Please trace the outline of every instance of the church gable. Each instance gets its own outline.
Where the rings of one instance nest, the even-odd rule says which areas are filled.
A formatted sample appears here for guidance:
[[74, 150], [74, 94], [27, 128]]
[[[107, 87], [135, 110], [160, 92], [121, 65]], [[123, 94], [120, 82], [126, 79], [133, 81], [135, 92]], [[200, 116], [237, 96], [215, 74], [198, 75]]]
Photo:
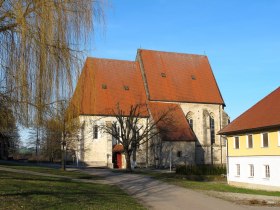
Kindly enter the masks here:
[[146, 90], [149, 100], [154, 101], [184, 102], [197, 103], [220, 104], [225, 105], [208, 60], [206, 56], [178, 53], [147, 50], [139, 49], [137, 58], [140, 63], [142, 74], [145, 79], [146, 85]]
[[[87, 58], [86, 62], [80, 77], [73, 97], [71, 103], [78, 109], [80, 114], [85, 115], [96, 115], [111, 116], [115, 115], [117, 106], [119, 106], [121, 110], [128, 114], [131, 106], [135, 106], [137, 104], [146, 104], [146, 97], [140, 71], [138, 62], [95, 58]], [[144, 117], [148, 117], [148, 113], [146, 109], [142, 109], [140, 114]]]
[[[173, 156], [172, 162], [177, 161], [186, 161], [187, 156], [191, 165], [195, 162], [199, 164], [220, 163], [225, 163], [225, 146], [222, 137], [215, 137], [216, 132], [221, 128], [221, 121], [224, 102], [209, 63], [206, 56], [154, 51], [140, 49], [135, 61], [128, 61], [94, 58], [87, 58], [71, 102], [81, 120], [87, 119], [94, 122], [99, 122], [104, 124], [114, 122], [118, 107], [123, 111], [123, 115], [128, 115], [132, 105], [143, 105], [140, 116], [146, 120], [156, 119], [157, 115], [173, 107], [177, 107], [175, 111], [171, 112], [172, 123], [158, 124], [156, 129], [167, 130], [164, 134], [152, 139], [144, 148], [140, 148], [137, 154], [141, 154], [138, 160], [146, 165], [166, 165], [170, 158], [164, 158], [163, 153], [168, 157]], [[88, 123], [84, 133], [81, 137], [84, 143], [89, 143], [89, 150], [80, 152], [82, 161], [92, 164], [101, 164], [109, 166], [115, 158], [114, 154], [122, 152], [113, 144], [112, 136], [106, 135], [99, 135], [98, 139], [92, 138], [86, 131], [94, 134], [92, 125]]]

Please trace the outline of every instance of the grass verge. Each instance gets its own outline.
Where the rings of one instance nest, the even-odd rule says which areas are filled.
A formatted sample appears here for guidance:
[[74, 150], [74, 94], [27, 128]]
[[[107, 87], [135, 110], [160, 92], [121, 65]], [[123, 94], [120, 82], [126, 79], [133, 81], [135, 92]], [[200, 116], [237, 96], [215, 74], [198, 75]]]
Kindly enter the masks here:
[[280, 196], [280, 192], [267, 191], [263, 190], [256, 190], [237, 187], [231, 186], [227, 184], [226, 179], [225, 177], [222, 177], [218, 175], [211, 175], [205, 176], [201, 175], [197, 176], [193, 175], [180, 175], [172, 173], [168, 173], [148, 172], [143, 171], [139, 172], [135, 172], [138, 173], [145, 174], [162, 181], [179, 186], [186, 188], [195, 190], [223, 192], [240, 193], [258, 195], [276, 196]]
[[63, 179], [50, 177], [43, 177], [32, 175], [1, 171], [0, 176], [0, 209], [68, 209], [105, 209], [146, 209], [138, 203], [131, 197], [115, 186], [100, 184], [73, 182], [67, 179]]
[[61, 169], [57, 168], [52, 168], [41, 166], [32, 166], [19, 164], [13, 163], [0, 163], [0, 168], [1, 166], [3, 167], [21, 170], [33, 171], [36, 172], [50, 174], [57, 175], [66, 176], [70, 178], [83, 179], [94, 179], [92, 180], [102, 179], [102, 177], [91, 175], [78, 171], [72, 170], [74, 171], [62, 171]]

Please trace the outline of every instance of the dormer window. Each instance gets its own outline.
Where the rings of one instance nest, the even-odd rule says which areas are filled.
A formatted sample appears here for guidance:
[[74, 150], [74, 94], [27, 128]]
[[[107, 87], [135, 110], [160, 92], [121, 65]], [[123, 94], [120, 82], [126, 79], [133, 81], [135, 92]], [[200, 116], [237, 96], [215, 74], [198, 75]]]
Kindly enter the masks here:
[[161, 73], [161, 77], [166, 78], [166, 73]]
[[107, 89], [107, 85], [106, 84], [102, 84], [102, 89]]
[[129, 90], [129, 86], [124, 85], [124, 87], [123, 85], [124, 90], [128, 91]]
[[191, 75], [192, 80], [196, 80], [196, 79], [195, 75]]

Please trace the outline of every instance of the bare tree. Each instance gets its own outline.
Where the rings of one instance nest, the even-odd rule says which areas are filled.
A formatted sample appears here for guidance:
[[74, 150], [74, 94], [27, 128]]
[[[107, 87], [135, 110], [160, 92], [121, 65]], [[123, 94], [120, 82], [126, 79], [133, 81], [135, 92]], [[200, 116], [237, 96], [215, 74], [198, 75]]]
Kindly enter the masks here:
[[67, 109], [69, 106], [69, 100], [64, 100], [57, 104], [54, 105], [57, 107], [54, 107], [50, 108], [50, 114], [48, 114], [52, 117], [48, 120], [52, 121], [52, 126], [48, 126], [48, 134], [54, 136], [52, 137], [57, 138], [56, 141], [59, 141], [61, 146], [61, 169], [65, 171], [66, 161], [66, 151], [69, 149], [75, 150], [76, 148], [75, 147], [77, 143], [77, 137], [80, 127], [79, 118], [75, 117], [75, 113], [68, 110]]
[[47, 161], [54, 162], [55, 160], [59, 160], [61, 157], [61, 138], [62, 132], [60, 128], [61, 126], [60, 127], [61, 122], [55, 117], [45, 120], [43, 128], [42, 145], [41, 151], [43, 156], [49, 160]]
[[5, 93], [9, 93], [11, 97], [11, 103], [16, 106], [19, 110], [18, 114], [25, 123], [33, 120], [38, 124], [42, 123], [42, 117], [47, 105], [56, 100], [67, 95], [71, 95], [72, 89], [72, 83], [79, 72], [80, 66], [81, 51], [85, 46], [94, 29], [94, 23], [99, 22], [104, 23], [103, 7], [102, 0], [28, 0], [0, 0], [0, 68], [1, 72], [0, 77], [0, 87], [5, 89]]
[[116, 117], [116, 121], [112, 122], [109, 126], [108, 124], [101, 126], [102, 132], [109, 134], [119, 142], [123, 147], [124, 152], [126, 161], [126, 168], [128, 171], [132, 171], [131, 162], [131, 155], [136, 153], [137, 148], [141, 145], [146, 143], [156, 136], [159, 135], [163, 136], [169, 132], [173, 132], [175, 128], [174, 124], [174, 120], [172, 116], [172, 112], [178, 107], [171, 107], [167, 110], [157, 113], [157, 116], [151, 119], [143, 112], [147, 112], [147, 104], [137, 104], [131, 106], [128, 114], [118, 105], [114, 111], [114, 116]]

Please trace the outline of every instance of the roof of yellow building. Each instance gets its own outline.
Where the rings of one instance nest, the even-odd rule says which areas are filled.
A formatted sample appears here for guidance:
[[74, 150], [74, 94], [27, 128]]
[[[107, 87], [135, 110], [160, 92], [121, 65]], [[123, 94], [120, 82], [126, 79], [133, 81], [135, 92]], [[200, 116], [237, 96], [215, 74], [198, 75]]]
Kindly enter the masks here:
[[280, 128], [280, 87], [279, 87], [257, 103], [238, 117], [227, 126], [218, 132], [218, 134], [223, 134], [227, 135], [247, 132], [259, 130], [264, 130], [269, 129]]

